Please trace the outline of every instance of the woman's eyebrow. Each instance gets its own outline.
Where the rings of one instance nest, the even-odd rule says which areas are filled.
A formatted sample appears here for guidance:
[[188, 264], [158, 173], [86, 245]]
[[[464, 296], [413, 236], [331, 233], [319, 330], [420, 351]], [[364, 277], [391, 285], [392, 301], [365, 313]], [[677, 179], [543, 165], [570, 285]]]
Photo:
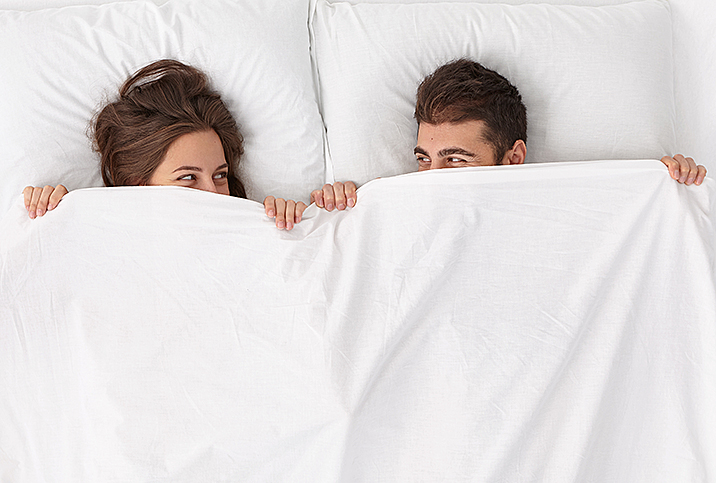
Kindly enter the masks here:
[[173, 172], [173, 173], [181, 170], [185, 170], [202, 172], [203, 171], [200, 167], [194, 166], [183, 166], [176, 168]]
[[219, 166], [215, 169], [215, 172], [220, 170], [223, 169], [228, 168], [228, 163], [225, 163]]

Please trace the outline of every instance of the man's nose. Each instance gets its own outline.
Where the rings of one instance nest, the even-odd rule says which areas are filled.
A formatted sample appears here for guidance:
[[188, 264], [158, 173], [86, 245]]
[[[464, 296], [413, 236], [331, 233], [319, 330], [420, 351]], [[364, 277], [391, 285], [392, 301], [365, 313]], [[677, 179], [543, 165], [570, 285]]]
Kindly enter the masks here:
[[441, 159], [432, 159], [430, 165], [429, 170], [440, 169], [445, 167], [445, 165]]

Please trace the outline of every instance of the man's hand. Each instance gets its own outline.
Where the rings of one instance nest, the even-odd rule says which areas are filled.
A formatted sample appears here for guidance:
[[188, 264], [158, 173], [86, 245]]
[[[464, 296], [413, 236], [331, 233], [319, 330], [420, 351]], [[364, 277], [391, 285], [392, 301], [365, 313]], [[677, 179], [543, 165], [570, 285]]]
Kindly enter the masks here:
[[48, 185], [43, 188], [38, 187], [28, 186], [23, 190], [24, 200], [25, 206], [31, 219], [44, 215], [47, 211], [51, 211], [57, 206], [64, 195], [68, 193], [66, 187], [60, 184], [54, 187]]
[[342, 211], [349, 207], [355, 206], [357, 199], [356, 190], [356, 186], [351, 180], [344, 183], [338, 182], [332, 184], [325, 184], [321, 190], [314, 190], [311, 194], [311, 202], [316, 204], [319, 208], [323, 208], [330, 212], [335, 208]]
[[295, 224], [301, 221], [302, 215], [307, 206], [302, 202], [296, 202], [292, 200], [285, 200], [281, 198], [276, 198], [272, 196], [267, 196], [264, 201], [264, 205], [266, 214], [269, 218], [275, 218], [276, 227], [279, 229], [291, 230]]
[[692, 158], [684, 156], [680, 154], [677, 154], [672, 157], [668, 156], [664, 156], [661, 160], [667, 167], [672, 178], [680, 183], [688, 185], [695, 184], [700, 185], [703, 181], [707, 171], [705, 167], [701, 165], [697, 165]]

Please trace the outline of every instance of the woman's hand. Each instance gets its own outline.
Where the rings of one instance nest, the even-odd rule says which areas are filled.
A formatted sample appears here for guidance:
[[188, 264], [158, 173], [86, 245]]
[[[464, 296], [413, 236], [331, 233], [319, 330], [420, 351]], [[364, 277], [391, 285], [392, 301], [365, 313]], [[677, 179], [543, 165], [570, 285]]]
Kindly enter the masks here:
[[66, 187], [60, 184], [54, 187], [48, 185], [43, 188], [38, 187], [28, 186], [23, 190], [24, 200], [25, 206], [31, 219], [42, 216], [48, 211], [53, 210], [58, 204], [64, 195], [68, 193]]
[[264, 201], [264, 205], [266, 214], [269, 218], [275, 218], [276, 228], [281, 229], [291, 230], [295, 223], [299, 223], [303, 213], [307, 206], [302, 202], [296, 202], [292, 200], [285, 200], [281, 198], [276, 198], [272, 196], [267, 196]]
[[695, 184], [700, 185], [703, 181], [707, 171], [705, 167], [701, 165], [697, 165], [692, 158], [684, 156], [680, 154], [677, 154], [672, 157], [668, 156], [664, 156], [661, 160], [667, 167], [672, 178], [680, 183], [688, 185]]
[[341, 211], [346, 209], [346, 207], [354, 207], [357, 201], [356, 186], [351, 180], [344, 183], [336, 181], [333, 185], [329, 184], [325, 184], [321, 190], [314, 190], [311, 194], [311, 202], [316, 204], [319, 208], [323, 208], [329, 211], [333, 211], [334, 207]]

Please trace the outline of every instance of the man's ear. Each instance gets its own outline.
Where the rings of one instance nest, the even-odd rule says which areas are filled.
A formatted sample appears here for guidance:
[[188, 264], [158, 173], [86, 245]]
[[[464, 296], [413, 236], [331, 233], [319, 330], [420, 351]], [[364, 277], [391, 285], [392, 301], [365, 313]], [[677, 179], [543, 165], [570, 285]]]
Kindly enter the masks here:
[[510, 150], [508, 150], [503, 159], [502, 165], [512, 165], [523, 164], [525, 160], [526, 154], [526, 143], [522, 140], [516, 140], [513, 146]]

